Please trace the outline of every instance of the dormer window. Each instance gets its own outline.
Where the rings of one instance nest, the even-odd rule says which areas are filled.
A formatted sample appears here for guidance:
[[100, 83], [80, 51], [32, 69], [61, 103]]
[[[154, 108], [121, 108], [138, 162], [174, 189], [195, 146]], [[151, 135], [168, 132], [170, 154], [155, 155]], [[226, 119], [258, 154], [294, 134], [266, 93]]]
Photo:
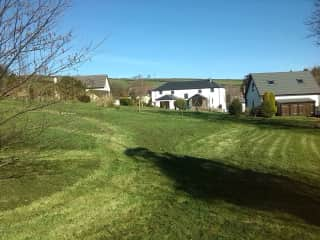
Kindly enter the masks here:
[[304, 83], [303, 79], [296, 79], [297, 83], [300, 84]]
[[275, 83], [274, 80], [268, 80], [268, 84], [271, 85], [273, 85]]

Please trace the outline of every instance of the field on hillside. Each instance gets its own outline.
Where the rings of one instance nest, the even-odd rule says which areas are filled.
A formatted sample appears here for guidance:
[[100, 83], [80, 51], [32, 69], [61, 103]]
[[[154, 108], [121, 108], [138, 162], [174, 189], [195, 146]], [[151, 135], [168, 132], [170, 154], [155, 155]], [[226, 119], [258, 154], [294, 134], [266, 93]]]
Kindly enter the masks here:
[[[135, 80], [126, 78], [111, 78], [109, 79], [111, 88], [116, 96], [118, 91], [119, 93], [119, 89], [125, 89], [127, 90], [134, 85]], [[158, 79], [145, 79], [144, 81], [147, 86], [151, 89], [158, 87], [166, 83], [167, 82], [176, 81], [180, 81], [201, 80], [205, 80], [203, 79], [191, 79], [185, 78], [187, 79], [171, 78], [160, 78]], [[226, 87], [230, 86], [239, 87], [241, 86], [242, 82], [242, 80], [234, 79], [214, 79], [214, 81]]]
[[[1, 130], [2, 134], [11, 129], [18, 129], [22, 126], [27, 126], [20, 136], [24, 141], [7, 147], [3, 144], [0, 153], [0, 239], [191, 239], [320, 239], [320, 119], [290, 118], [261, 119], [257, 118], [235, 118], [221, 113], [183, 113], [146, 109], [139, 113], [133, 108], [112, 109], [97, 107], [93, 104], [66, 103], [52, 106], [44, 110], [31, 112]], [[9, 111], [21, 107], [22, 103], [2, 101], [0, 107]], [[47, 128], [39, 133], [37, 127], [44, 124]]]

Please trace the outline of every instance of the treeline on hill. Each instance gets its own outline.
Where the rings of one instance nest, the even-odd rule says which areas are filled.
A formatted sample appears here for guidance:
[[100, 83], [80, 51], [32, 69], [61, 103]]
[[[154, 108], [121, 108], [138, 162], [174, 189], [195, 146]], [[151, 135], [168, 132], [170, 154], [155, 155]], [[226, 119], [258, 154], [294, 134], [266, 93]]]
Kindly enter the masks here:
[[[90, 97], [86, 95], [86, 86], [80, 81], [72, 77], [67, 76], [59, 77], [59, 81], [55, 82], [53, 77], [41, 76], [37, 75], [25, 84], [23, 84], [10, 93], [10, 97], [16, 99], [32, 100], [36, 100], [43, 101], [56, 99], [63, 100], [79, 100], [85, 102], [90, 102]], [[18, 82], [23, 82], [25, 77], [30, 77], [28, 76], [17, 76], [14, 74], [7, 74], [2, 80], [0, 84], [2, 88], [10, 89], [11, 86], [16, 86]]]
[[110, 85], [113, 97], [118, 98], [122, 98], [129, 97], [136, 98], [137, 96], [141, 96], [146, 95], [154, 88], [164, 83], [165, 82], [161, 82], [147, 79], [148, 80], [140, 79], [136, 79], [132, 80], [128, 79], [110, 79]]

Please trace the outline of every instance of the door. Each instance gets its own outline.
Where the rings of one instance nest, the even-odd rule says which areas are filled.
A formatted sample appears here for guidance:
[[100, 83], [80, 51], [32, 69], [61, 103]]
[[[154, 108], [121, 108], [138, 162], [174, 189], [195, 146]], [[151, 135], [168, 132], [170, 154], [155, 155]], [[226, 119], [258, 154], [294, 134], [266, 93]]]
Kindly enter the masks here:
[[298, 104], [299, 115], [302, 116], [307, 116], [308, 115], [306, 111], [305, 104], [303, 103], [299, 103], [301, 104]]
[[290, 109], [288, 104], [282, 104], [280, 105], [281, 107], [281, 114], [279, 115], [284, 116], [289, 116], [290, 114]]
[[160, 104], [160, 108], [170, 109], [169, 108], [169, 101], [161, 101]]
[[298, 106], [298, 104], [291, 104], [290, 107], [290, 115], [294, 116], [299, 115]]
[[315, 114], [314, 109], [314, 105], [315, 107], [314, 103], [305, 103], [304, 106], [305, 112], [304, 110], [304, 115], [307, 116], [313, 116]]

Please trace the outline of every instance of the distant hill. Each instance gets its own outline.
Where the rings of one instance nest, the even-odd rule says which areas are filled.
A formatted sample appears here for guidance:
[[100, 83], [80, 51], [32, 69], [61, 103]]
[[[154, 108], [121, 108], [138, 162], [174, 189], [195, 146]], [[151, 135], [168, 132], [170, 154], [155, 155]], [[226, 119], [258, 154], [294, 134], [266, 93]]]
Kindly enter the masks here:
[[[206, 80], [208, 79], [194, 78], [150, 78], [146, 79], [142, 79], [147, 83], [156, 87], [161, 85], [167, 82], [178, 81], [182, 81], [201, 80]], [[111, 83], [118, 84], [124, 86], [128, 86], [133, 83], [132, 82], [137, 80], [138, 79], [126, 78], [111, 78], [109, 79]], [[211, 79], [213, 80], [219, 84], [226, 85], [241, 85], [242, 83], [242, 79]]]

